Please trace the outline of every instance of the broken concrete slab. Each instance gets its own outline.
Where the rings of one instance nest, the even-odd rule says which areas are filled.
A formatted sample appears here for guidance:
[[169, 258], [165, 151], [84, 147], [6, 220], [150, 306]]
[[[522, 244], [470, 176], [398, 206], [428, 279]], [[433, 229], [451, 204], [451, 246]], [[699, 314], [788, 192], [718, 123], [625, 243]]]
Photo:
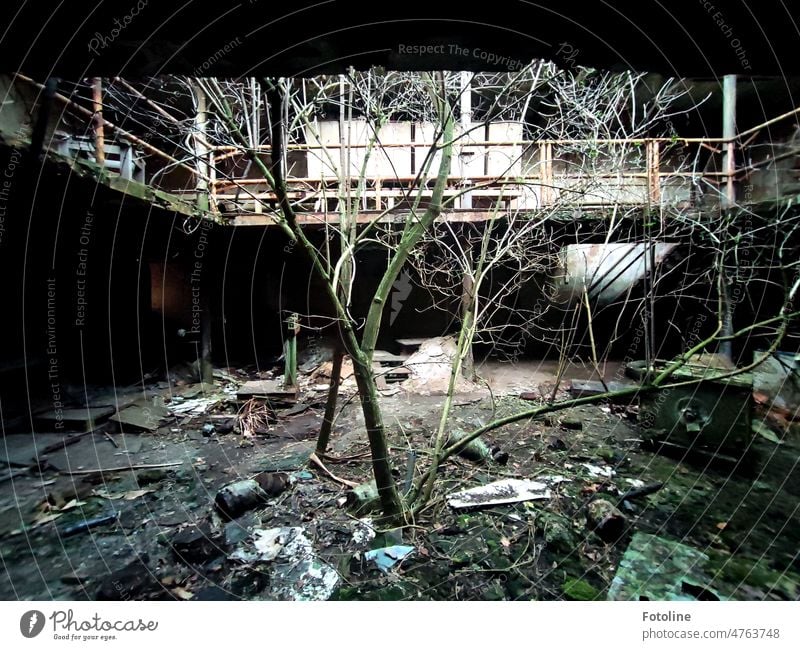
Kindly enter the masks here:
[[280, 379], [272, 379], [270, 380], [256, 380], [247, 382], [238, 388], [237, 393], [237, 398], [241, 400], [247, 400], [255, 397], [260, 398], [270, 399], [278, 401], [295, 401], [297, 396], [297, 389], [293, 387], [286, 387]]
[[109, 419], [118, 424], [123, 432], [148, 431], [156, 431], [167, 419], [170, 415], [170, 411], [166, 407], [154, 404], [138, 402], [121, 410]]
[[3, 437], [0, 443], [0, 463], [16, 467], [28, 467], [36, 461], [46, 448], [51, 448], [69, 437], [59, 433], [22, 433], [20, 434], [10, 434]]
[[114, 414], [115, 408], [105, 406], [100, 407], [76, 408], [53, 410], [38, 414], [35, 419], [37, 424], [51, 431], [85, 432], [92, 431]]

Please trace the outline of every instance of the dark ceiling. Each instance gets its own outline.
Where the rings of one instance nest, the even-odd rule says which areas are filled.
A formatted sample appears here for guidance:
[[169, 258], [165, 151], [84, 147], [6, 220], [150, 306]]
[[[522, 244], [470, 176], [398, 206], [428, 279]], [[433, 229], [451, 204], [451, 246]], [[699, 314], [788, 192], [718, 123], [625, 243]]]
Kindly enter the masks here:
[[[131, 77], [169, 72], [216, 76], [317, 74], [373, 65], [396, 69], [506, 69], [509, 62], [545, 58], [567, 65], [636, 69], [689, 77], [714, 78], [729, 73], [782, 77], [800, 75], [798, 12], [796, 0], [660, 0], [575, 1], [405, 2], [329, 0], [280, 3], [273, 0], [245, 0], [209, 3], [196, 0], [81, 0], [41, 1], [3, 0], [0, 10], [0, 61], [5, 72], [20, 69], [40, 79], [49, 76], [123, 75]], [[408, 49], [415, 46], [431, 46], [427, 54]]]

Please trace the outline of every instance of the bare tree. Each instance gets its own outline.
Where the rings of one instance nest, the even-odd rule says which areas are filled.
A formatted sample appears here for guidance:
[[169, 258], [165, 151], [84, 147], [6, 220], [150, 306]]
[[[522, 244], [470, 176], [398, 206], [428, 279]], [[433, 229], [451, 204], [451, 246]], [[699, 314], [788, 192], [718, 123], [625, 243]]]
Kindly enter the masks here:
[[[737, 273], [748, 236], [736, 231], [730, 212], [711, 218], [692, 209], [705, 188], [698, 186], [698, 155], [688, 154], [673, 125], [688, 91], [673, 80], [649, 89], [646, 76], [583, 70], [564, 71], [537, 61], [519, 72], [487, 75], [395, 73], [375, 70], [308, 79], [219, 80], [205, 79], [172, 81], [196, 107], [206, 104], [204, 127], [161, 101], [141, 119], [164, 126], [188, 160], [199, 162], [204, 150], [198, 142], [243, 154], [247, 171], [256, 169], [271, 198], [235, 178], [228, 178], [239, 192], [257, 202], [309, 261], [331, 307], [342, 350], [351, 357], [371, 451], [373, 472], [385, 516], [396, 520], [418, 511], [429, 500], [440, 465], [478, 436], [497, 427], [575, 405], [601, 401], [609, 395], [556, 402], [552, 400], [480, 428], [457, 441], [447, 441], [449, 414], [458, 375], [473, 373], [470, 352], [474, 342], [483, 340], [513, 357], [531, 337], [555, 343], [564, 355], [579, 330], [572, 322], [548, 329], [544, 315], [561, 308], [546, 280], [539, 306], [511, 308], [520, 289], [549, 275], [559, 255], [547, 228], [577, 206], [601, 206], [605, 219], [599, 220], [596, 234], [603, 242], [632, 241], [644, 244], [647, 287], [634, 309], [646, 319], [648, 368], [656, 355], [653, 332], [654, 300], [669, 274], [657, 272], [653, 251], [658, 240], [690, 241], [701, 232], [713, 263], [702, 272], [685, 278], [676, 291], [703, 284], [717, 286], [718, 328], [702, 341], [687, 340], [684, 353], [661, 370], [653, 366], [643, 386], [613, 395], [643, 394], [677, 384], [669, 379], [697, 353], [738, 337], [765, 336], [768, 350], [777, 349], [796, 313], [792, 307], [798, 287], [794, 263], [786, 252], [777, 264], [767, 258], [767, 242], [749, 272], [755, 274], [760, 264], [775, 272], [769, 281], [782, 288], [782, 304], [773, 313], [736, 331], [725, 332], [726, 290]], [[396, 279], [412, 266], [421, 284], [440, 297], [442, 305], [458, 312], [458, 342], [447, 396], [432, 447], [431, 464], [420, 473], [410, 495], [401, 499], [393, 480], [387, 437], [372, 371], [372, 360], [386, 305]], [[463, 172], [453, 181], [453, 166], [463, 164], [459, 156], [501, 119], [519, 126], [502, 169], [476, 182]], [[389, 260], [364, 317], [352, 313], [351, 294], [359, 273], [355, 252], [366, 244], [384, 246]], [[394, 166], [392, 143], [384, 142], [387, 127], [399, 122], [415, 123], [426, 136], [413, 146], [417, 165], [411, 176]], [[440, 217], [455, 205], [466, 205], [484, 188], [495, 192], [491, 205], [481, 207], [490, 216], [479, 226], [458, 224]], [[306, 186], [292, 179], [289, 153], [298, 148], [307, 152], [319, 175]], [[328, 236], [319, 248], [307, 238], [298, 216], [311, 209], [323, 213]], [[394, 204], [381, 205], [371, 165], [380, 163], [383, 181], [393, 183]], [[588, 276], [579, 303], [564, 314], [586, 310], [589, 324], [606, 306], [591, 305]], [[333, 378], [319, 450], [324, 451], [337, 398]], [[600, 349], [590, 335], [592, 363], [598, 366], [611, 348]], [[760, 241], [766, 242], [778, 226], [764, 223]], [[335, 138], [329, 138], [330, 115], [339, 119]], [[794, 218], [786, 214], [780, 227], [796, 229]], [[789, 251], [794, 244], [788, 234], [780, 251]], [[669, 168], [668, 178], [651, 172]], [[332, 199], [336, 218], [327, 218]], [[747, 363], [729, 374], [753, 367]], [[220, 166], [211, 171], [226, 177]]]

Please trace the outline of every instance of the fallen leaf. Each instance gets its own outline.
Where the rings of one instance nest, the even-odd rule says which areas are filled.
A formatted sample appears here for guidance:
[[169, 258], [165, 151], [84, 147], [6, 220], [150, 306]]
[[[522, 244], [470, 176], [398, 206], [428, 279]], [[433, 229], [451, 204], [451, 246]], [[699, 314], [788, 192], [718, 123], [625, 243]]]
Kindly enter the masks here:
[[183, 600], [189, 600], [193, 597], [193, 593], [181, 587], [177, 587], [170, 590], [172, 594]]
[[140, 489], [138, 490], [134, 490], [127, 492], [123, 495], [123, 500], [133, 500], [147, 494], [156, 491], [153, 489]]
[[720, 530], [724, 530], [727, 526], [727, 522], [720, 522], [716, 524], [716, 527]]
[[86, 504], [88, 502], [80, 501], [77, 499], [73, 499], [62, 506], [59, 510], [62, 512], [64, 512]]

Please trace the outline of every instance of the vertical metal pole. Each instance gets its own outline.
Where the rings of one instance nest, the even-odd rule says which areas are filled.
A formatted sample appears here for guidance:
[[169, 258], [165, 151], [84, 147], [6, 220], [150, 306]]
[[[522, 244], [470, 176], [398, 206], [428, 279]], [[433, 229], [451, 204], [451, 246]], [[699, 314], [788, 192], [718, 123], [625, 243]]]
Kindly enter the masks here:
[[723, 156], [723, 168], [726, 180], [724, 199], [722, 203], [723, 207], [729, 208], [735, 204], [735, 189], [734, 185], [735, 167], [735, 146], [734, 139], [736, 135], [736, 98], [737, 92], [736, 85], [737, 79], [736, 75], [725, 75], [723, 79], [723, 137], [726, 141]]
[[[472, 73], [467, 71], [460, 72], [460, 122], [463, 135], [471, 128], [472, 121], [471, 83]], [[472, 209], [472, 192], [465, 192], [461, 197], [461, 207], [465, 209]], [[463, 173], [464, 159], [460, 157], [462, 173]], [[466, 183], [471, 184], [471, 179], [461, 179]]]
[[209, 171], [209, 150], [206, 133], [207, 125], [207, 108], [206, 95], [200, 86], [195, 84], [193, 88], [197, 101], [197, 111], [195, 116], [194, 135], [193, 139], [196, 159], [195, 166], [197, 174], [196, 185], [196, 198], [198, 207], [203, 210], [208, 210], [209, 204], [209, 188], [207, 180]]
[[[721, 206], [726, 209], [732, 208], [735, 203], [735, 188], [734, 184], [735, 166], [735, 146], [734, 139], [736, 135], [736, 75], [726, 75], [723, 79], [723, 137], [726, 141], [724, 149], [723, 166], [725, 172], [726, 186]], [[724, 260], [721, 259], [719, 273], [723, 274], [720, 280], [721, 294], [720, 299], [722, 312], [722, 336], [728, 336], [733, 333], [733, 316], [729, 296], [728, 280], [725, 276]], [[732, 345], [730, 341], [720, 343], [719, 354], [732, 361]]]
[[284, 385], [288, 388], [297, 386], [297, 346], [296, 337], [299, 332], [299, 318], [297, 313], [290, 313], [286, 320], [287, 330], [287, 334], [284, 346], [285, 366], [284, 381]]
[[102, 112], [103, 108], [102, 93], [102, 79], [99, 77], [95, 77], [92, 82], [93, 109], [94, 113], [93, 119], [94, 125], [95, 147], [95, 153], [96, 161], [101, 167], [105, 165], [104, 136], [104, 122]]

